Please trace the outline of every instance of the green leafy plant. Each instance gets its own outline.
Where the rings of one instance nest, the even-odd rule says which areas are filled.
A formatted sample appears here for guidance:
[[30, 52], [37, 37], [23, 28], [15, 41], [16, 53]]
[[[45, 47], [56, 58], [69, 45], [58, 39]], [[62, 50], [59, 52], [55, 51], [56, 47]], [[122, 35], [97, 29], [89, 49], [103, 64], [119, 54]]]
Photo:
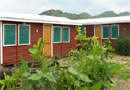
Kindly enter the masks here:
[[7, 88], [7, 90], [18, 90], [18, 88], [22, 88], [24, 90], [37, 90], [41, 89], [48, 90], [56, 90], [56, 86], [55, 83], [56, 85], [56, 80], [54, 74], [55, 76], [55, 70], [57, 67], [56, 65], [52, 66], [50, 65], [54, 62], [53, 61], [49, 61], [46, 59], [44, 57], [46, 53], [43, 53], [43, 49], [45, 45], [45, 41], [42, 42], [42, 38], [39, 38], [39, 39], [36, 45], [33, 45], [33, 48], [30, 48], [29, 51], [34, 58], [35, 59], [39, 61], [41, 61], [42, 67], [40, 69], [36, 70], [36, 73], [32, 74], [31, 75], [31, 71], [33, 67], [30, 68], [28, 65], [27, 60], [26, 62], [22, 56], [21, 59], [21, 63], [20, 67], [21, 69], [17, 72], [12, 75], [12, 76], [4, 74], [5, 75], [5, 79], [4, 80], [0, 80], [0, 81], [2, 85], [1, 90], [5, 90], [3, 89]]
[[33, 48], [30, 48], [29, 51], [34, 59], [41, 62], [41, 68], [37, 68], [35, 73], [31, 73], [32, 68], [33, 70], [33, 65], [29, 68], [27, 61], [26, 61], [21, 57], [21, 66], [19, 71], [10, 76], [5, 74], [5, 79], [0, 81], [2, 85], [1, 90], [7, 89], [8, 90], [18, 90], [19, 88], [25, 90], [102, 90], [111, 89], [115, 84], [114, 78], [113, 74], [117, 74], [124, 75], [120, 71], [122, 65], [121, 65], [117, 63], [108, 62], [105, 60], [109, 57], [113, 58], [113, 51], [114, 51], [110, 45], [111, 44], [110, 40], [107, 40], [102, 46], [98, 44], [98, 39], [96, 36], [92, 37], [86, 37], [85, 30], [81, 31], [81, 27], [78, 27], [77, 32], [78, 30], [78, 35], [74, 38], [79, 41], [78, 48], [79, 46], [79, 50], [73, 50], [69, 53], [69, 57], [65, 59], [68, 60], [67, 67], [68, 68], [58, 68], [57, 64], [53, 62], [55, 61], [53, 60], [59, 60], [59, 57], [53, 57], [52, 60], [48, 60], [44, 58], [46, 54], [46, 51], [44, 54], [43, 49], [45, 45], [45, 41], [42, 41], [42, 37], [41, 39], [40, 37], [36, 45], [33, 45]]
[[117, 39], [115, 44], [115, 48], [116, 54], [128, 56], [130, 55], [130, 37], [127, 32], [123, 31], [119, 36]]
[[20, 80], [20, 79], [22, 72], [23, 71], [19, 71], [15, 73], [11, 76], [4, 73], [4, 80], [0, 80], [0, 82], [2, 85], [1, 90], [5, 90], [5, 88], [8, 90], [18, 90], [17, 85], [17, 84]]
[[106, 88], [110, 88], [109, 89], [114, 86], [115, 82], [114, 80], [114, 76], [113, 75], [119, 71], [121, 67], [120, 65], [114, 63], [110, 63], [105, 60], [109, 57], [111, 57], [112, 58], [114, 54], [113, 55], [113, 51], [114, 51], [110, 45], [111, 44], [110, 40], [107, 40], [102, 46], [98, 44], [98, 39], [96, 36], [92, 37], [86, 37], [85, 32], [83, 32], [83, 30], [81, 34], [81, 28], [79, 26], [77, 30], [78, 32], [78, 34], [75, 39], [79, 41], [78, 47], [80, 47], [80, 49], [78, 50], [73, 50], [70, 52], [70, 56], [71, 58], [69, 61], [68, 65], [68, 69], [63, 69], [59, 71], [60, 73], [60, 78], [58, 82], [59, 82], [59, 90], [61, 89], [64, 90], [105, 90]]
[[55, 75], [55, 71], [57, 67], [56, 65], [52, 66], [50, 65], [53, 63], [53, 59], [52, 61], [49, 61], [46, 59], [44, 57], [46, 53], [43, 53], [43, 49], [45, 45], [45, 41], [42, 42], [42, 38], [39, 38], [38, 43], [37, 41], [37, 45], [33, 45], [33, 48], [30, 48], [29, 50], [31, 54], [31, 56], [33, 56], [36, 60], [40, 60], [42, 65], [41, 69], [37, 70], [36, 69], [36, 73], [30, 75], [28, 78], [29, 81], [33, 82], [32, 85], [34, 89], [38, 89], [42, 88], [46, 90], [53, 90], [51, 89], [55, 90], [56, 88], [54, 87], [56, 87], [55, 83], [56, 85], [56, 80], [54, 76]]

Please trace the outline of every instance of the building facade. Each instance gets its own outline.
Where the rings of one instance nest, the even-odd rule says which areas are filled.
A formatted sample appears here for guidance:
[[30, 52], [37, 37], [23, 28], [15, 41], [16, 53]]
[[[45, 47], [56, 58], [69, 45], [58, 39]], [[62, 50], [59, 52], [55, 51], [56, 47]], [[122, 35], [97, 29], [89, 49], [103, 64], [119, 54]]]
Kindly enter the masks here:
[[41, 37], [43, 38], [42, 39], [46, 41], [43, 51], [48, 53], [46, 55], [47, 58], [55, 56], [67, 56], [70, 50], [73, 49], [77, 49], [76, 45], [79, 42], [74, 39], [77, 34], [78, 34], [76, 30], [77, 26], [81, 26], [85, 28], [86, 30], [86, 36], [90, 37], [95, 36], [97, 36], [101, 45], [105, 40], [109, 38], [110, 39], [112, 43], [112, 47], [114, 48], [114, 44], [119, 35], [122, 31], [127, 31], [130, 35], [130, 16], [121, 17], [107, 18], [94, 19], [78, 20], [72, 20], [65, 18], [48, 16], [44, 16], [28, 14], [5, 13], [4, 13], [0, 13], [0, 65], [10, 65], [20, 63], [20, 55], [21, 57], [22, 55], [25, 60], [33, 60], [33, 59], [30, 55], [28, 49], [33, 47], [33, 45], [37, 43], [37, 40]]

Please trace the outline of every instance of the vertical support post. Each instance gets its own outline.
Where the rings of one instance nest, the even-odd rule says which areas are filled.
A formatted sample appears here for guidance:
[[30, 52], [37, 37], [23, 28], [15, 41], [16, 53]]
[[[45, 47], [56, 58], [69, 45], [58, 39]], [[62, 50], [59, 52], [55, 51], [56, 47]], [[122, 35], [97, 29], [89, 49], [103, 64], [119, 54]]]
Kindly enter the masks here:
[[0, 64], [3, 64], [3, 44], [2, 35], [3, 37], [2, 32], [2, 21], [0, 21]]
[[51, 57], [53, 57], [53, 25], [51, 25]]

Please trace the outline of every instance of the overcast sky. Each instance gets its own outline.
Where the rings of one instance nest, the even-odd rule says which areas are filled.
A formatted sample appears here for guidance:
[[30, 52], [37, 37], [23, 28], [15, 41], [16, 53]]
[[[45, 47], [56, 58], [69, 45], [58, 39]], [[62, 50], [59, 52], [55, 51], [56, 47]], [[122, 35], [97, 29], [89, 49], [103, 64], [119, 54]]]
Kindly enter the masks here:
[[43, 11], [50, 9], [57, 9], [61, 10], [65, 12], [76, 13], [87, 12], [92, 15], [96, 15], [102, 13], [104, 11], [112, 10], [116, 12], [117, 13], [124, 11], [129, 11], [130, 13], [130, 0], [0, 0], [0, 12], [9, 12], [26, 13], [38, 14], [41, 13]]

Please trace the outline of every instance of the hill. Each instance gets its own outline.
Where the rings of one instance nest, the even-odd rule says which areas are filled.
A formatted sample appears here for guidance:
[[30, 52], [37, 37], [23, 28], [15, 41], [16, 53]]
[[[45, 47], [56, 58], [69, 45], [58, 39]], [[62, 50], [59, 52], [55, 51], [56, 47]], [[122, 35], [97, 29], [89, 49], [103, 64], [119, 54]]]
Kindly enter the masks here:
[[90, 15], [90, 14], [85, 12], [78, 14], [71, 13], [60, 11], [62, 10], [58, 10], [50, 9], [52, 10], [47, 10], [42, 12], [42, 13], [39, 14], [42, 15], [48, 15], [53, 16], [64, 17], [75, 20], [76, 19], [85, 19], [94, 18], [107, 17], [112, 17], [121, 16], [125, 16], [130, 15], [130, 12], [122, 12], [118, 14], [113, 11], [106, 11], [98, 15], [94, 16]]

